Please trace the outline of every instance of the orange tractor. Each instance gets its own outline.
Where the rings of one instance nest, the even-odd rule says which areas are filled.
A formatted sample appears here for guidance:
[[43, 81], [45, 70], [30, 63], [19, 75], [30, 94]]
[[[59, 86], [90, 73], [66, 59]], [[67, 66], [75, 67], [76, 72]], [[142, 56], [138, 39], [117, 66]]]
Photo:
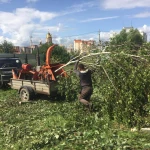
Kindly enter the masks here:
[[[67, 77], [67, 74], [63, 68], [59, 69], [59, 68], [64, 65], [59, 63], [51, 64], [50, 60], [52, 51], [53, 49], [56, 45], [52, 45], [54, 46], [49, 47], [46, 54], [46, 61], [45, 65], [39, 66], [35, 67], [37, 68], [31, 68], [33, 67], [29, 64], [22, 64], [22, 69], [18, 70], [17, 74], [15, 70], [12, 70], [13, 78], [12, 78], [10, 83], [12, 88], [14, 89], [18, 89], [19, 91], [20, 97], [22, 101], [28, 101], [33, 98], [33, 96], [37, 93], [45, 94], [47, 95], [51, 95], [52, 93], [57, 91], [56, 84], [57, 86], [57, 81], [56, 77], [59, 76]], [[54, 71], [59, 70], [56, 72]]]

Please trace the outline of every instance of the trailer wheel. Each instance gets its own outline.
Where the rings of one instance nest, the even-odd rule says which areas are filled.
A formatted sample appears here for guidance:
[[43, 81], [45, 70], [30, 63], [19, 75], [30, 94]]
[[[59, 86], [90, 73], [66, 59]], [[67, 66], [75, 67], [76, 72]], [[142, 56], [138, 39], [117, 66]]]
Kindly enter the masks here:
[[32, 99], [34, 94], [32, 90], [33, 89], [31, 89], [27, 87], [23, 87], [22, 89], [21, 87], [20, 94], [21, 101], [25, 101], [24, 102], [28, 101]]

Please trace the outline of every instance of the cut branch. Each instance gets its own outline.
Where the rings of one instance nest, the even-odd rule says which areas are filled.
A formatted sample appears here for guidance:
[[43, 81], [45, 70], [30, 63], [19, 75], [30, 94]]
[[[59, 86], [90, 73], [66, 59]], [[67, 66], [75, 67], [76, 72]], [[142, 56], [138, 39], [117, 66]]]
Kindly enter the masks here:
[[98, 53], [91, 53], [85, 56], [83, 56], [80, 58], [80, 57], [81, 55], [80, 53], [80, 55], [75, 57], [73, 58], [67, 63], [56, 70], [54, 71], [56, 72], [63, 68], [64, 67], [68, 66], [69, 65], [78, 61], [78, 60], [72, 61], [75, 60], [73, 59], [79, 58], [81, 59], [78, 59], [81, 60], [88, 57], [99, 55], [102, 54], [110, 54], [110, 52], [100, 52]]
[[[56, 70], [54, 71], [56, 72], [65, 67], [78, 61], [74, 59], [80, 58], [78, 59], [80, 60], [84, 59], [88, 57], [100, 55], [107, 54], [117, 54], [115, 53], [102, 51], [102, 52], [95, 53], [91, 53], [87, 55], [81, 57], [82, 53], [79, 55], [73, 58], [67, 63]], [[120, 54], [120, 55], [124, 55], [132, 58], [138, 58], [146, 61], [148, 60], [140, 56], [136, 55], [121, 53]], [[95, 65], [94, 63], [93, 65]]]
[[112, 81], [109, 77], [108, 73], [107, 72], [103, 66], [101, 66], [104, 71], [104, 72], [111, 83], [116, 91], [118, 92], [116, 93], [119, 93]]

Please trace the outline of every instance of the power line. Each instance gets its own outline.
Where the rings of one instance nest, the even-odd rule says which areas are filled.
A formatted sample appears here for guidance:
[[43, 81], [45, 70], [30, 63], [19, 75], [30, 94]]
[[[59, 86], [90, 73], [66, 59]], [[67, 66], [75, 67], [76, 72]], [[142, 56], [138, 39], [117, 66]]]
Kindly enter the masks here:
[[[62, 38], [71, 37], [77, 36], [86, 35], [93, 33], [99, 33], [100, 31], [93, 31], [94, 32], [90, 32], [81, 34], [72, 35], [68, 36], [62, 36]], [[110, 33], [109, 32], [111, 31], [101, 31], [101, 32], [101, 33], [106, 32]], [[51, 38], [55, 38], [57, 37], [53, 37]]]
[[61, 36], [64, 37], [71, 37], [83, 35], [87, 35], [92, 33], [96, 33], [100, 31], [93, 31], [95, 32], [91, 32], [80, 34], [68, 36]]

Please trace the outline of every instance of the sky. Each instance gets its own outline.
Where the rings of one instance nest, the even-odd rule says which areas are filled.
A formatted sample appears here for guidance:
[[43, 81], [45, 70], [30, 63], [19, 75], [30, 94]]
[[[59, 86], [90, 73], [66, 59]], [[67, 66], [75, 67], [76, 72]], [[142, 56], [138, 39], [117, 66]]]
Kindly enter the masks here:
[[112, 33], [121, 31], [123, 27], [130, 27], [132, 26], [147, 33], [149, 42], [150, 40], [150, 0], [73, 0], [11, 0], [0, 0], [0, 44], [5, 40], [13, 43], [13, 45], [18, 46], [30, 46], [30, 41], [32, 38], [32, 44], [35, 45], [40, 43], [40, 41], [45, 42], [47, 33], [50, 32], [53, 38], [53, 43], [57, 43], [68, 47], [73, 44], [74, 39], [91, 40], [99, 40], [99, 34], [102, 41], [109, 40], [110, 36]]

